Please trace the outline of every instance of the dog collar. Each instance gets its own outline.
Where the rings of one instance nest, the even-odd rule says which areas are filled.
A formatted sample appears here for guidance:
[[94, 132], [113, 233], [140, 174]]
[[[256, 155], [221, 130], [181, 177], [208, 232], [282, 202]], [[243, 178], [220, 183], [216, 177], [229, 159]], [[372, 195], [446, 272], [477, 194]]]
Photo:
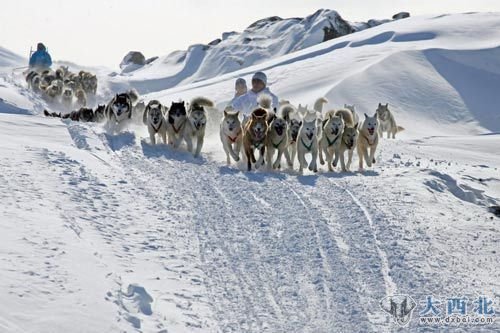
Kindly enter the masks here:
[[233, 138], [230, 136], [229, 135], [227, 136], [229, 140], [233, 143], [235, 143], [238, 138], [240, 134], [241, 130], [240, 131], [239, 130], [234, 138]]
[[334, 141], [330, 141], [327, 135], [326, 137], [328, 145], [328, 147], [331, 147], [338, 139], [341, 135], [340, 133], [332, 140]]
[[374, 137], [373, 140], [369, 140], [371, 139], [363, 133], [362, 135], [364, 136], [367, 141], [370, 147], [371, 146], [375, 144], [375, 141], [374, 143], [375, 139]]
[[172, 124], [172, 126], [174, 130], [175, 133], [178, 134], [180, 130], [181, 130], [183, 125], [185, 124], [186, 120], [178, 127], [180, 128], [176, 129], [174, 124]]
[[305, 148], [309, 151], [311, 151], [313, 143], [313, 140], [309, 146], [307, 146], [303, 140], [303, 138], [301, 138], [301, 142]]
[[152, 124], [151, 124], [153, 128], [155, 131], [155, 133], [158, 133], [159, 130], [162, 125], [163, 119], [161, 119], [159, 124], [158, 127], [159, 128], [154, 128], [156, 127]]
[[274, 144], [272, 141], [271, 139], [271, 142], [272, 144], [275, 149], [279, 149], [278, 148], [284, 140], [285, 138], [285, 137], [284, 135], [280, 142], [278, 144]]

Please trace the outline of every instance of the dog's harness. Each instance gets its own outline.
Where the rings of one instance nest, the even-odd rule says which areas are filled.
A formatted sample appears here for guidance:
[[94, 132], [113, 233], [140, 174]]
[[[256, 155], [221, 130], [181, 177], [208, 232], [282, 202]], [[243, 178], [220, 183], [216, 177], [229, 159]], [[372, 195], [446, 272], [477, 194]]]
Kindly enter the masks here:
[[279, 149], [277, 148], [281, 145], [285, 138], [285, 135], [278, 144], [274, 144], [271, 140], [271, 143], [275, 149]]
[[187, 120], [187, 117], [181, 125], [180, 125], [178, 129], [176, 129], [174, 124], [172, 124], [172, 127], [175, 133], [178, 134], [179, 132], [180, 131]]
[[238, 131], [235, 137], [233, 138], [230, 136], [229, 135], [227, 136], [229, 140], [233, 143], [235, 143], [238, 138], [241, 131], [242, 130]]
[[367, 141], [369, 146], [373, 146], [375, 143], [375, 138], [372, 139], [374, 140], [370, 140], [364, 133], [362, 134], [363, 136]]
[[163, 121], [163, 119], [161, 119], [160, 124], [159, 122], [158, 128], [155, 128], [154, 124], [151, 123], [152, 128], [154, 129], [155, 133], [159, 133], [158, 132], [160, 129], [162, 125]]
[[342, 136], [343, 135], [339, 134], [332, 140], [334, 141], [330, 141], [328, 137], [328, 136], [325, 135], [327, 140], [328, 146], [329, 147], [331, 147], [338, 139], [338, 138]]
[[314, 143], [313, 140], [309, 146], [307, 146], [303, 140], [303, 138], [301, 138], [301, 142], [305, 148], [309, 151], [311, 151], [313, 143]]

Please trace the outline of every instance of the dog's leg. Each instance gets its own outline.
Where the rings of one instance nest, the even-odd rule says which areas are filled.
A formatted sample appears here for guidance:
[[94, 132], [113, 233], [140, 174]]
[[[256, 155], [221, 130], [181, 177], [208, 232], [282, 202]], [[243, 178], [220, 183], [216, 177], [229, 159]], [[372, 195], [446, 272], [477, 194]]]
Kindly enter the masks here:
[[279, 149], [278, 147], [277, 158], [275, 162], [274, 161], [273, 168], [276, 169], [280, 169], [281, 167], [281, 163], [282, 157], [284, 153], [286, 150], [286, 148]]
[[358, 144], [357, 150], [359, 161], [359, 170], [362, 171], [363, 169], [363, 161], [364, 157], [363, 150]]
[[226, 159], [227, 165], [229, 165], [231, 164], [230, 155], [231, 144], [226, 140], [220, 140], [222, 141], [223, 149], [226, 155]]
[[311, 161], [309, 165], [309, 170], [315, 172], [319, 171], [317, 170], [317, 166], [318, 150], [317, 148], [316, 148], [317, 149], [313, 149], [313, 150], [311, 153], [312, 157]]
[[203, 147], [204, 141], [204, 137], [205, 136], [202, 135], [198, 136], [197, 144], [197, 148], [195, 153], [194, 156], [194, 157], [198, 157], [200, 155], [202, 147]]
[[274, 164], [272, 162], [272, 158], [274, 154], [272, 153], [274, 153], [272, 149], [268, 147], [266, 154], [267, 156], [266, 161], [267, 159], [267, 169], [270, 170], [274, 167]]
[[307, 162], [305, 158], [305, 151], [301, 151], [303, 150], [298, 148], [297, 150], [297, 154], [299, 162], [299, 172], [303, 172], [303, 168], [306, 167], [307, 167]]
[[252, 162], [255, 162], [255, 158], [254, 156], [253, 149], [251, 148], [246, 148], [245, 151], [247, 158], [247, 170], [250, 171], [251, 171], [251, 168]]
[[347, 171], [345, 163], [345, 159], [344, 154], [346, 152], [341, 152], [340, 157], [341, 169], [344, 173], [345, 172]]
[[163, 144], [167, 144], [166, 131], [163, 131], [161, 134], [161, 136]]
[[350, 168], [352, 161], [353, 154], [354, 150], [354, 146], [353, 148], [348, 150], [348, 161], [346, 167], [347, 170], [350, 171]]
[[334, 170], [332, 166], [333, 160], [333, 158], [334, 152], [332, 148], [327, 148], [326, 150], [325, 148], [326, 162], [328, 166], [328, 170], [331, 172], [335, 171]]
[[[370, 147], [370, 155], [369, 157], [372, 164], [376, 163], [375, 162], [375, 158], [374, 157], [376, 150], [376, 146], [372, 147]], [[369, 166], [371, 166], [370, 164]]]
[[256, 169], [260, 168], [260, 166], [264, 165], [265, 161], [264, 162], [265, 149], [265, 145], [263, 145], [259, 150], [259, 158], [255, 163], [255, 167]]
[[287, 164], [291, 169], [293, 166], [293, 162], [291, 160], [289, 151], [289, 147], [285, 147], [284, 149], [284, 153]]
[[155, 145], [156, 143], [155, 137], [155, 133], [152, 131], [150, 131], [150, 140], [152, 145]]
[[297, 148], [296, 143], [295, 143], [291, 145], [291, 162], [290, 167], [293, 168], [293, 164], [296, 158], [297, 152]]
[[325, 161], [323, 157], [323, 154], [324, 152], [326, 156], [327, 154], [327, 148], [324, 149], [323, 144], [323, 138], [322, 138], [319, 143], [319, 156], [320, 164], [323, 165], [325, 164]]
[[189, 133], [184, 135], [184, 140], [186, 141], [187, 149], [190, 153], [193, 153], [193, 138]]

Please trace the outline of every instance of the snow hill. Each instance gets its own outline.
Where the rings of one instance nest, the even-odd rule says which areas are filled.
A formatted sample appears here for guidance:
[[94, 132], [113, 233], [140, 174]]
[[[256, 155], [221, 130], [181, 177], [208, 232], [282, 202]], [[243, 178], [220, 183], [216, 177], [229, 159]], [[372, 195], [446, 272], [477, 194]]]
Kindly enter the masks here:
[[242, 32], [224, 32], [221, 37], [214, 40], [207, 44], [194, 44], [184, 51], [177, 51], [162, 57], [148, 65], [140, 67], [134, 64], [123, 68], [122, 75], [118, 80], [124, 80], [128, 81], [141, 92], [149, 92], [167, 89], [177, 85], [200, 81], [215, 77], [261, 63], [266, 60], [276, 58], [323, 42], [327, 40], [360, 31], [392, 20], [370, 20], [366, 22], [351, 23], [343, 19], [337, 11], [325, 9], [321, 9], [304, 18], [291, 18], [285, 19], [275, 16], [263, 19], [253, 23]]
[[[2, 230], [0, 238], [0, 332], [362, 332], [417, 331], [498, 332], [500, 323], [472, 326], [421, 326], [417, 318], [427, 294], [441, 300], [443, 312], [447, 297], [467, 296], [470, 314], [474, 315], [472, 301], [482, 294], [500, 304], [499, 220], [488, 209], [500, 204], [500, 117], [498, 112], [500, 77], [500, 13], [470, 13], [419, 17], [392, 22], [303, 49], [253, 66], [202, 81], [159, 90], [168, 79], [142, 73], [134, 82], [122, 81], [102, 69], [99, 73], [100, 85], [96, 102], [108, 100], [112, 94], [142, 81], [145, 101], [155, 98], [164, 103], [201, 95], [215, 99], [219, 110], [232, 98], [234, 80], [262, 69], [268, 74], [271, 90], [296, 104], [311, 104], [322, 95], [330, 101], [326, 109], [356, 103], [359, 115], [372, 114], [379, 102], [389, 103], [399, 124], [407, 129], [394, 140], [382, 139], [373, 169], [364, 172], [328, 173], [324, 167], [316, 174], [285, 170], [281, 172], [245, 172], [242, 164], [226, 166], [216, 127], [222, 113], [214, 109], [201, 159], [162, 145], [150, 146], [145, 127], [137, 125], [120, 134], [111, 136], [100, 126], [41, 117], [45, 103], [27, 89], [14, 67], [22, 66], [26, 61], [0, 48], [0, 215]], [[419, 303], [408, 328], [401, 330], [379, 306], [380, 299], [394, 294], [409, 294]]]

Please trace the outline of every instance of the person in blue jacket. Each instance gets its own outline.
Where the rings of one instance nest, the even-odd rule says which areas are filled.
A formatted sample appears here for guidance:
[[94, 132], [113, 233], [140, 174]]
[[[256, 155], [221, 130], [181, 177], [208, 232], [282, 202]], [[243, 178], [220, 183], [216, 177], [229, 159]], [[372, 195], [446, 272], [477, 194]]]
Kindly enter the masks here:
[[40, 42], [40, 43], [37, 44], [37, 51], [34, 52], [31, 57], [29, 63], [29, 67], [32, 68], [37, 68], [41, 69], [48, 68], [52, 65], [52, 60], [50, 54], [48, 53], [44, 44]]

